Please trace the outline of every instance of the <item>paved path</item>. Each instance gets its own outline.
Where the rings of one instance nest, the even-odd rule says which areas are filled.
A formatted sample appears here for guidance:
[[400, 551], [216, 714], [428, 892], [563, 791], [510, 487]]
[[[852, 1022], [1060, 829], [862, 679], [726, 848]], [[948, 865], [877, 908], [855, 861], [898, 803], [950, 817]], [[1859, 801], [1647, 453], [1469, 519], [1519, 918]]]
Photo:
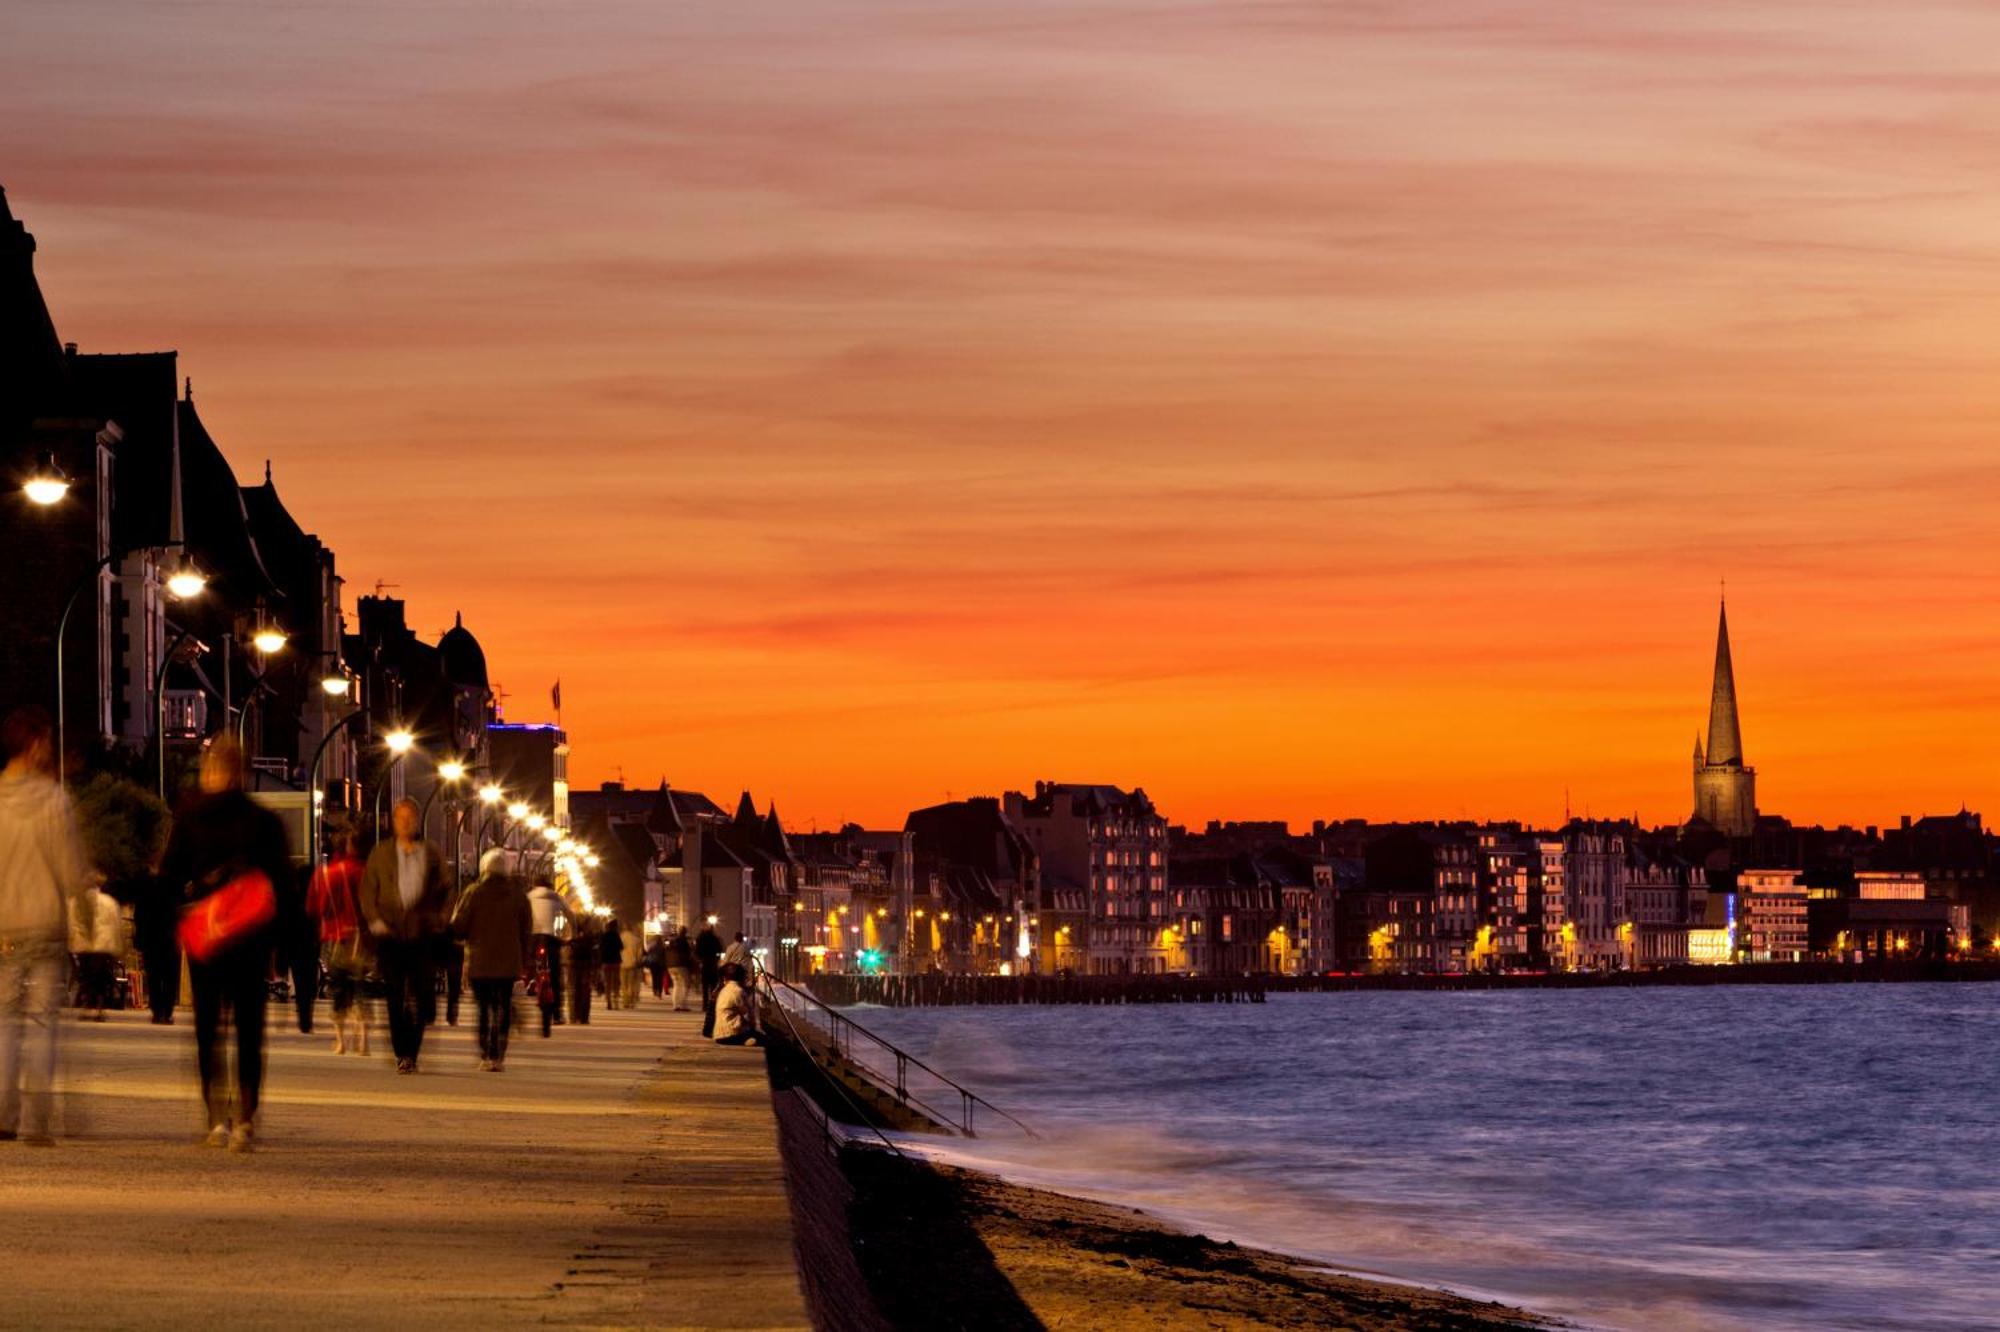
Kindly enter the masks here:
[[275, 1006], [259, 1150], [243, 1157], [200, 1146], [189, 1015], [165, 1029], [124, 1013], [101, 1025], [64, 1022], [67, 1135], [53, 1150], [0, 1144], [0, 1321], [10, 1326], [451, 1328], [479, 1325], [805, 1327], [769, 1097], [760, 1054], [701, 1042], [695, 1019], [649, 999], [639, 1011], [598, 1013], [589, 1027], [558, 1027], [552, 1040], [518, 1032], [504, 1074], [478, 1072], [468, 999], [459, 1027], [432, 1029], [419, 1075], [395, 1075], [382, 1031], [371, 1058], [332, 1055], [326, 1035], [301, 1036]]

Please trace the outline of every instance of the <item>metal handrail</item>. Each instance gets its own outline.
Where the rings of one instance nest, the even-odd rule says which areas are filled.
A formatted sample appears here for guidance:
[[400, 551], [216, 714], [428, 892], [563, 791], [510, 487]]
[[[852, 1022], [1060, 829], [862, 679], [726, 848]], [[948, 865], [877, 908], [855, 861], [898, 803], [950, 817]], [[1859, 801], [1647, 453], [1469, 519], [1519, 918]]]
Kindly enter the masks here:
[[[847, 1105], [857, 1124], [869, 1127], [887, 1148], [901, 1158], [905, 1155], [893, 1140], [877, 1126], [871, 1123], [851, 1092], [815, 1061], [811, 1061], [814, 1069], [824, 1081]], [[790, 1014], [773, 996], [773, 1006], [791, 1034], [793, 1042], [802, 1052], [808, 1049]], [[833, 1137], [830, 1116], [823, 1107], [815, 1107], [820, 1113], [822, 1133], [831, 1142]]]
[[[775, 1008], [791, 1020], [779, 990], [803, 1002], [809, 1011], [823, 1013], [827, 1024], [827, 1038], [836, 1054], [859, 1064], [853, 1051], [857, 1033], [871, 1045], [887, 1052], [894, 1060], [894, 1094], [900, 1102], [916, 1108], [938, 1123], [949, 1123], [945, 1112], [931, 1106], [909, 1090], [909, 1070], [913, 1066], [953, 1091], [959, 1099], [958, 1128], [967, 1137], [975, 1136], [975, 1110], [981, 1106], [1014, 1126], [1031, 1139], [1039, 1136], [1017, 1117], [871, 1031], [802, 988], [776, 978], [760, 965], [756, 972]], [[877, 1073], [886, 1075], [887, 1070], [868, 1064]]]

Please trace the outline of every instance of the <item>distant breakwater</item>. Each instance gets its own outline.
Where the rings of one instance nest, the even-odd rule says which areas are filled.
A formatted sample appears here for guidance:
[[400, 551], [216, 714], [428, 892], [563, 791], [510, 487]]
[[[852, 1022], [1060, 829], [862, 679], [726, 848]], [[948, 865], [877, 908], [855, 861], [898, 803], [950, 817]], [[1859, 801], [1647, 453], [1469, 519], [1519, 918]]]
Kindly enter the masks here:
[[1435, 974], [1351, 974], [1291, 977], [1088, 976], [923, 974], [902, 976], [818, 975], [804, 983], [817, 998], [833, 1006], [867, 1004], [891, 1007], [982, 1005], [1102, 1005], [1176, 1003], [1261, 1003], [1271, 993], [1621, 988], [1647, 986], [1737, 985], [2000, 981], [2000, 960], [1958, 961], [1912, 960], [1864, 963], [1816, 962], [1684, 966], [1632, 971], [1588, 972]]

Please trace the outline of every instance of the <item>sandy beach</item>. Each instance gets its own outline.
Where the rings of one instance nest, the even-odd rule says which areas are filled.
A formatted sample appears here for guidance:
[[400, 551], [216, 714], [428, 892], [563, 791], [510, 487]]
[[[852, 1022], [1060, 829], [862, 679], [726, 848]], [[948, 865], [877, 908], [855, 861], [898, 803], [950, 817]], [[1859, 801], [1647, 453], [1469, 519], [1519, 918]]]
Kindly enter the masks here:
[[1237, 1329], [1311, 1328], [1463, 1330], [1550, 1328], [1564, 1325], [1517, 1309], [1423, 1288], [1332, 1273], [1284, 1255], [1251, 1249], [1179, 1230], [1144, 1213], [1010, 1183], [987, 1174], [903, 1159], [880, 1150], [850, 1149], [842, 1162], [855, 1193], [850, 1215], [857, 1258], [885, 1321], [896, 1327]]

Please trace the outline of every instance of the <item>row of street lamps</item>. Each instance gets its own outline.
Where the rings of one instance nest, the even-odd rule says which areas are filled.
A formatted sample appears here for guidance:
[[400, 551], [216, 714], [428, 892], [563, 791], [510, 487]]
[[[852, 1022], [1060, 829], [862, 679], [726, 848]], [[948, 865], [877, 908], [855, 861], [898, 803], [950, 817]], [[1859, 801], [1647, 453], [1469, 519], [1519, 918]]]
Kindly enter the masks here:
[[[586, 871], [602, 864], [598, 852], [566, 834], [544, 815], [520, 801], [510, 801], [501, 787], [489, 781], [477, 790], [478, 801], [487, 808], [474, 832], [474, 860], [485, 850], [488, 827], [504, 817], [496, 844], [524, 859], [533, 850], [532, 873], [552, 862], [564, 872], [585, 909], [594, 911]], [[64, 642], [68, 620], [82, 593], [128, 552], [120, 551], [100, 559], [69, 593], [59, 621], [56, 639], [56, 694], [57, 752], [64, 753]], [[314, 866], [320, 862], [323, 793], [319, 786], [319, 769], [328, 745], [354, 721], [366, 715], [366, 708], [357, 708], [328, 727], [309, 765], [308, 857]], [[50, 450], [43, 452], [21, 486], [24, 496], [37, 507], [52, 507], [66, 498], [72, 486]], [[177, 539], [153, 549], [177, 549], [181, 554], [165, 580], [166, 591], [177, 601], [188, 601], [204, 592], [208, 581], [187, 555], [184, 542]], [[189, 634], [182, 630], [163, 657], [155, 682], [155, 739], [160, 751], [159, 794], [165, 797], [165, 753], [164, 680], [169, 665]], [[428, 833], [429, 805], [445, 786], [456, 786], [470, 775], [467, 764], [453, 757], [435, 765], [438, 779], [421, 811], [420, 826]], [[260, 624], [250, 641], [260, 657], [268, 658], [286, 648], [288, 636], [275, 625]], [[381, 737], [394, 767], [415, 749], [415, 736], [400, 726]], [[352, 684], [345, 673], [333, 668], [321, 676], [320, 685], [328, 699], [347, 698]], [[460, 809], [453, 850], [457, 867], [456, 836], [462, 836], [464, 811]], [[377, 791], [377, 805], [390, 777], [386, 771]], [[249, 700], [242, 709], [247, 726]]]

